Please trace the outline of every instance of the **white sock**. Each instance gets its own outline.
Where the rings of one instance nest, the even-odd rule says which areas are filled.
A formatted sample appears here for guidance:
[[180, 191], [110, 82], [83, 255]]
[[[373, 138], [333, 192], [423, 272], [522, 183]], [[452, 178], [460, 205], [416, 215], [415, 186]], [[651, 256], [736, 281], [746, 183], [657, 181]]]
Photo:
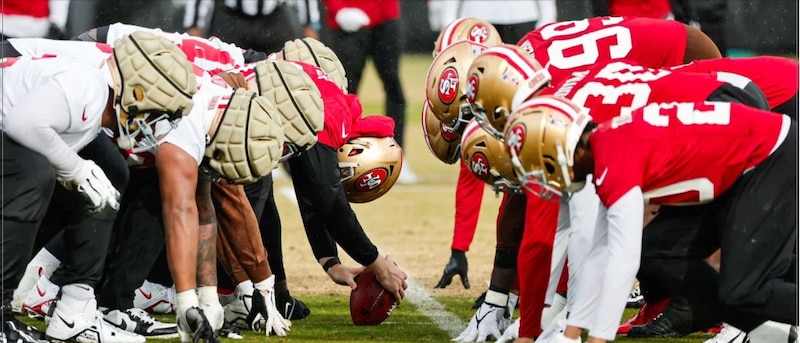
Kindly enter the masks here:
[[199, 307], [199, 301], [198, 296], [195, 289], [191, 289], [176, 294], [176, 301], [177, 313], [183, 313], [187, 310], [192, 307]]

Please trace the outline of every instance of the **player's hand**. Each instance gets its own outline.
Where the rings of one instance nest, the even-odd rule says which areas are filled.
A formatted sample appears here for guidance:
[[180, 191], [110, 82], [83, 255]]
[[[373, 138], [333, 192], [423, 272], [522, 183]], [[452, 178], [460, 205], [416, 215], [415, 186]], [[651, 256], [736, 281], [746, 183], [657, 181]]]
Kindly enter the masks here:
[[291, 327], [291, 322], [283, 317], [277, 309], [275, 300], [274, 289], [271, 289], [267, 294], [261, 293], [265, 296], [267, 311], [267, 316], [265, 325], [267, 337], [273, 332], [276, 336], [286, 336]]
[[378, 257], [375, 262], [367, 266], [376, 276], [377, 280], [381, 284], [383, 288], [390, 292], [398, 303], [404, 298], [405, 292], [408, 286], [406, 281], [407, 275], [389, 255], [384, 258]]
[[333, 266], [328, 269], [327, 273], [330, 278], [336, 283], [340, 285], [348, 286], [352, 289], [356, 289], [356, 283], [354, 280], [355, 276], [361, 273], [366, 267], [349, 267], [344, 265], [340, 263]]
[[358, 8], [350, 7], [346, 7], [338, 11], [335, 17], [336, 22], [342, 30], [352, 33], [358, 31], [363, 27], [369, 25], [370, 20], [365, 12]]
[[490, 335], [496, 339], [502, 337], [501, 332], [507, 328], [510, 324], [510, 320], [505, 316], [506, 306], [496, 306], [484, 303], [476, 312], [465, 330], [457, 337], [452, 340], [455, 342], [485, 342]]
[[470, 284], [467, 273], [468, 273], [468, 264], [467, 259], [463, 251], [453, 250], [450, 259], [444, 269], [443, 274], [435, 288], [445, 288], [451, 283], [454, 276], [458, 274], [465, 289], [470, 289]]
[[495, 342], [500, 343], [510, 343], [517, 339], [519, 331], [520, 322], [520, 318], [517, 318], [503, 333], [501, 337]]
[[115, 210], [119, 208], [119, 200], [120, 194], [100, 167], [90, 160], [84, 160], [78, 172], [72, 179], [59, 178], [58, 180], [66, 189], [77, 191], [87, 201], [89, 211], [93, 213], [99, 212], [107, 206], [111, 207]]
[[319, 40], [319, 32], [316, 30], [310, 25], [306, 25], [303, 29], [301, 33], [303, 38], [313, 38]]
[[186, 31], [187, 34], [191, 36], [202, 37], [204, 36], [203, 32], [200, 28], [194, 27], [190, 28], [189, 27]]

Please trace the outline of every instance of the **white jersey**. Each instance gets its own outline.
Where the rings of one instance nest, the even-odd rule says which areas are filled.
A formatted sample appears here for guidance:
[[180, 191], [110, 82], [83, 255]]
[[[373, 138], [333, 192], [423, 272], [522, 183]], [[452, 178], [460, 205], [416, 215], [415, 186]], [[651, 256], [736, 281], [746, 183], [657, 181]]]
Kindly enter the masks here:
[[4, 58], [0, 64], [0, 81], [2, 85], [2, 104], [0, 122], [0, 128], [17, 142], [41, 154], [50, 160], [59, 176], [66, 177], [74, 176], [81, 160], [76, 152], [95, 139], [100, 129], [102, 116], [109, 97], [109, 87], [100, 69], [67, 58], [51, 57], [46, 58], [32, 57]]
[[14, 49], [18, 51], [22, 56], [49, 57], [56, 56], [74, 58], [81, 62], [100, 68], [113, 53], [112, 47], [104, 43], [100, 43], [77, 41], [54, 40], [39, 38], [12, 38], [7, 40]]
[[[198, 84], [199, 91], [193, 96], [194, 105], [191, 112], [180, 121], [177, 128], [170, 131], [162, 143], [170, 143], [178, 147], [191, 156], [196, 160], [199, 167], [205, 153], [206, 146], [210, 139], [208, 135], [209, 130], [215, 118], [223, 113], [229, 102], [230, 98], [234, 91], [230, 86], [223, 85], [218, 82], [209, 82], [202, 79], [203, 85]], [[197, 79], [200, 84], [201, 80]]]
[[109, 26], [105, 43], [113, 45], [115, 41], [133, 32], [140, 31], [145, 31], [168, 39], [177, 45], [186, 55], [188, 60], [197, 66], [207, 71], [213, 75], [220, 72], [243, 66], [245, 64], [243, 54], [245, 50], [235, 45], [224, 42], [215, 37], [207, 38], [197, 37], [186, 34], [166, 32], [159, 29], [154, 29], [120, 23], [116, 23]]

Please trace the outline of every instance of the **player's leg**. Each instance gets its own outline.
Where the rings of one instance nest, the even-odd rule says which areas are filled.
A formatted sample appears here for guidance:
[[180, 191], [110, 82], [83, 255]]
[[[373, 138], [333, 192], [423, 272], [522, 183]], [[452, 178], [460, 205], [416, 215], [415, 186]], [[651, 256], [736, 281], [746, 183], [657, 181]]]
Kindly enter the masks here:
[[453, 276], [459, 274], [464, 288], [469, 288], [468, 271], [468, 262], [465, 254], [469, 249], [477, 227], [485, 184], [471, 173], [468, 167], [463, 163], [457, 163], [460, 167], [456, 188], [455, 199], [455, 210], [453, 236], [451, 247], [451, 256], [438, 283], [434, 288], [445, 288], [451, 283]]
[[340, 30], [331, 30], [330, 35], [330, 41], [325, 43], [332, 49], [339, 58], [344, 68], [348, 81], [348, 93], [352, 94], [356, 94], [358, 89], [366, 62], [368, 51], [370, 35], [369, 30], [360, 30], [356, 32], [350, 33]]
[[559, 203], [545, 200], [529, 193], [526, 206], [526, 224], [518, 256], [518, 269], [517, 273], [520, 284], [520, 298], [525, 299], [520, 302], [520, 320], [519, 338], [533, 338], [541, 335], [541, 319], [548, 282], [551, 273], [550, 262], [552, 258], [554, 238], [558, 219]]
[[3, 188], [2, 235], [2, 308], [3, 334], [7, 337], [20, 337], [20, 341], [30, 343], [43, 338], [43, 334], [36, 329], [22, 324], [12, 315], [10, 303], [13, 296], [14, 288], [19, 282], [31, 254], [37, 230], [46, 212], [55, 184], [55, 173], [49, 161], [41, 155], [21, 146], [12, 140], [0, 130], [0, 141], [3, 153], [1, 159], [3, 167], [1, 171]]
[[792, 121], [784, 142], [767, 158], [751, 171], [743, 175], [725, 196], [725, 206], [720, 210], [722, 250], [719, 278], [719, 296], [723, 303], [779, 322], [797, 325], [796, 308], [790, 304], [797, 304], [797, 284], [783, 279], [792, 263], [797, 239], [797, 180], [794, 172], [797, 161], [797, 123]]
[[399, 64], [402, 52], [402, 28], [400, 20], [390, 20], [370, 29], [371, 38], [369, 42], [370, 46], [370, 54], [374, 61], [377, 72], [383, 84], [384, 91], [386, 95], [386, 115], [395, 120], [394, 138], [400, 146], [405, 148], [404, 142], [405, 114], [406, 101], [404, 96], [399, 74]]

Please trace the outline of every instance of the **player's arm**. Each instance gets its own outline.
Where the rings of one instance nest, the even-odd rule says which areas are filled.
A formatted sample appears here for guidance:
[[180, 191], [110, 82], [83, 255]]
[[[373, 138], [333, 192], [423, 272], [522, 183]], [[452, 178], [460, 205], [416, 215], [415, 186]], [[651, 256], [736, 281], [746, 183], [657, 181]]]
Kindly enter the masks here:
[[198, 272], [198, 286], [213, 286], [217, 284], [216, 270], [217, 264], [216, 251], [217, 229], [217, 222], [214, 208], [211, 197], [211, 183], [210, 179], [203, 177], [199, 177], [195, 196], [199, 218], [199, 238], [197, 268]]
[[156, 157], [156, 166], [158, 171], [161, 196], [169, 265], [175, 283], [176, 291], [180, 292], [195, 288], [197, 264], [193, 257], [197, 255], [198, 249], [198, 234], [199, 230], [198, 209], [195, 194], [198, 178], [197, 162], [194, 158], [177, 146], [171, 143], [164, 143], [158, 146]]
[[11, 108], [3, 120], [3, 132], [18, 143], [44, 156], [53, 166], [58, 177], [66, 179], [72, 179], [78, 174], [83, 164], [83, 159], [62, 140], [58, 133], [66, 131], [69, 127], [71, 121], [68, 101], [61, 87], [54, 82], [50, 82], [37, 88], [27, 95], [19, 100], [17, 104]]

